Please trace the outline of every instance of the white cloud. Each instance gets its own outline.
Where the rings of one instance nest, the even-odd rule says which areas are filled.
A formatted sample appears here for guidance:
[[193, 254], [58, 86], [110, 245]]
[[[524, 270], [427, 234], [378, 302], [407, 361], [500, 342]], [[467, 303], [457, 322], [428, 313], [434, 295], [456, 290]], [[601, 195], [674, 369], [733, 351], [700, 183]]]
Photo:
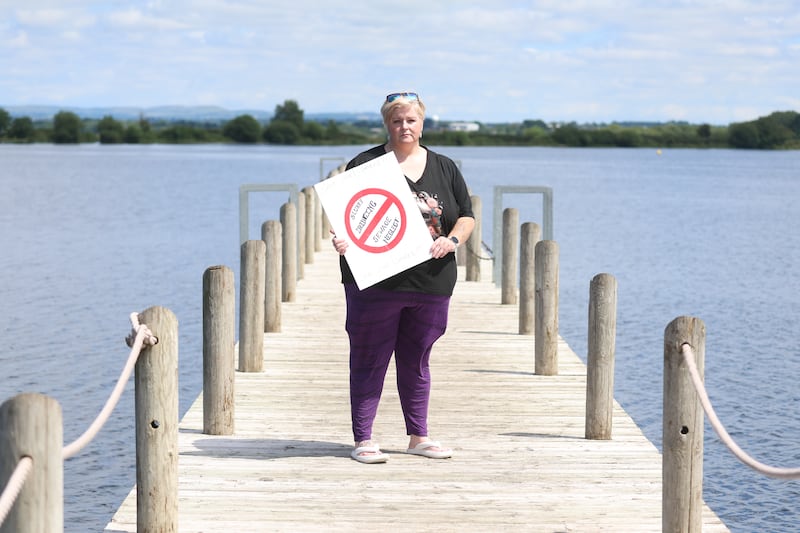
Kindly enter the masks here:
[[85, 28], [93, 25], [96, 21], [96, 17], [88, 13], [72, 11], [65, 9], [44, 8], [46, 9], [22, 9], [15, 11], [15, 17], [19, 24], [32, 27], [57, 29], [66, 28]]
[[167, 18], [148, 15], [135, 8], [130, 8], [123, 11], [115, 11], [106, 16], [112, 26], [116, 26], [136, 30], [167, 30], [184, 29], [188, 27], [187, 24], [183, 23]]
[[19, 31], [14, 35], [5, 40], [6, 45], [12, 48], [24, 48], [29, 46], [30, 42], [27, 31]]
[[70, 41], [74, 41], [76, 42], [81, 40], [82, 39], [82, 35], [80, 32], [76, 31], [65, 31], [61, 33], [61, 34], [65, 40]]
[[669, 120], [673, 120], [677, 121], [689, 119], [689, 114], [685, 106], [677, 104], [667, 104], [660, 107], [660, 111], [662, 116], [669, 117]]
[[781, 99], [785, 104], [784, 109], [800, 111], [800, 98], [795, 96], [786, 97]]
[[764, 110], [754, 106], [736, 106], [729, 111], [730, 119], [724, 122], [738, 122], [754, 120], [760, 116], [763, 116], [767, 114]]
[[[296, 0], [286, 3], [251, 0], [130, 0], [122, 3], [93, 0], [26, 0], [24, 9], [0, 6], [0, 43], [16, 52], [0, 56], [0, 70], [21, 73], [12, 89], [4, 90], [2, 106], [30, 97], [25, 87], [41, 87], [40, 98], [65, 98], [74, 105], [203, 103], [235, 108], [256, 107], [271, 109], [286, 98], [296, 99], [306, 111], [376, 111], [385, 93], [410, 87], [422, 92], [430, 111], [446, 119], [494, 121], [539, 118], [547, 120], [666, 120], [678, 118], [716, 123], [797, 103], [800, 8], [792, 1], [718, 0], [671, 1], [601, 0], [538, 0], [534, 2], [498, 0], [490, 5], [476, 0], [408, 0], [402, 4], [375, 0], [367, 10], [346, 0]], [[126, 65], [109, 76], [109, 66]]]
[[35, 10], [21, 9], [16, 12], [16, 17], [21, 24], [32, 26], [50, 27], [63, 24], [68, 18], [68, 12], [60, 9], [43, 9]]
[[189, 31], [186, 35], [190, 38], [195, 40], [201, 43], [205, 43], [206, 41], [206, 31], [198, 30], [194, 31]]
[[732, 46], [721, 46], [718, 51], [721, 55], [730, 56], [736, 56], [746, 58], [770, 58], [778, 56], [780, 52], [779, 48], [774, 46]]

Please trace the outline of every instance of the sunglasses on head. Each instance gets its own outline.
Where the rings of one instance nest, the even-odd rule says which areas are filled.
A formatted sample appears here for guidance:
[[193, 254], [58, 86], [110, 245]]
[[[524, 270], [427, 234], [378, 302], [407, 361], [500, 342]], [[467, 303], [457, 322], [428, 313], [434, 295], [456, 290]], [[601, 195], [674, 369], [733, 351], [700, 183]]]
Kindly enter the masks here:
[[409, 100], [419, 100], [418, 94], [413, 92], [399, 92], [397, 93], [392, 93], [386, 96], [386, 101], [391, 103], [401, 97], [405, 98]]

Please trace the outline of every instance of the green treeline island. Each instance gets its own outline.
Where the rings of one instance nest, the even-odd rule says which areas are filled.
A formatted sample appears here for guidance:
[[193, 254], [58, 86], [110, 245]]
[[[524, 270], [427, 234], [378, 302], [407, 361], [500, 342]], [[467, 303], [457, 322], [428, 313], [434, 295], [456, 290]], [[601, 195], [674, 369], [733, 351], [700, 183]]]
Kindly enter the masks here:
[[[347, 145], [378, 144], [386, 138], [380, 118], [317, 121], [304, 119], [304, 112], [293, 99], [278, 105], [269, 121], [260, 121], [249, 114], [242, 114], [230, 120], [196, 121], [158, 119], [118, 120], [109, 115], [99, 119], [82, 118], [72, 111], [60, 111], [48, 120], [34, 120], [27, 116], [14, 116], [0, 107], [0, 143], [86, 143], [117, 144], [163, 143], [168, 144], [205, 143], [222, 143], [298, 145]], [[719, 126], [681, 122], [655, 123], [616, 123], [607, 124], [547, 123], [542, 120], [527, 120], [517, 123], [487, 124], [476, 122], [440, 122], [426, 119], [425, 130], [426, 144], [450, 146], [544, 146], [591, 147], [717, 148], [762, 149], [800, 149], [800, 114], [793, 111], [780, 111], [751, 121]]]

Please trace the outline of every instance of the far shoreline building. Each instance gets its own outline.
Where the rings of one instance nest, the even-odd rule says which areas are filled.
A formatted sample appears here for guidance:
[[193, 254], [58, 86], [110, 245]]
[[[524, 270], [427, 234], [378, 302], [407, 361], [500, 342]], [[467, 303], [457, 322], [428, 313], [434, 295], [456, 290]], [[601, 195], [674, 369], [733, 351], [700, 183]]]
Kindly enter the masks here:
[[462, 132], [475, 132], [479, 131], [480, 127], [479, 123], [471, 122], [452, 122], [448, 124], [447, 128], [449, 131]]

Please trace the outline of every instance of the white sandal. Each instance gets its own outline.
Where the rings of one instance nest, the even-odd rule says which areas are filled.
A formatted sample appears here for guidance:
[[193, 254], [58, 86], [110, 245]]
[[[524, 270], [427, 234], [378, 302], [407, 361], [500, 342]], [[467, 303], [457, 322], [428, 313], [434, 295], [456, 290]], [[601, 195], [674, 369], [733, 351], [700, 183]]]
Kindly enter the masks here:
[[[385, 463], [389, 460], [389, 455], [382, 452], [377, 444], [357, 447], [351, 452], [351, 458], [359, 462], [367, 464]], [[369, 455], [360, 455], [365, 453]]]
[[[407, 453], [426, 457], [434, 459], [444, 459], [452, 457], [452, 450], [441, 449], [442, 448], [439, 442], [435, 441], [425, 441], [419, 443], [413, 448], [408, 448]], [[440, 448], [439, 451], [430, 450], [429, 448], [434, 448]]]

